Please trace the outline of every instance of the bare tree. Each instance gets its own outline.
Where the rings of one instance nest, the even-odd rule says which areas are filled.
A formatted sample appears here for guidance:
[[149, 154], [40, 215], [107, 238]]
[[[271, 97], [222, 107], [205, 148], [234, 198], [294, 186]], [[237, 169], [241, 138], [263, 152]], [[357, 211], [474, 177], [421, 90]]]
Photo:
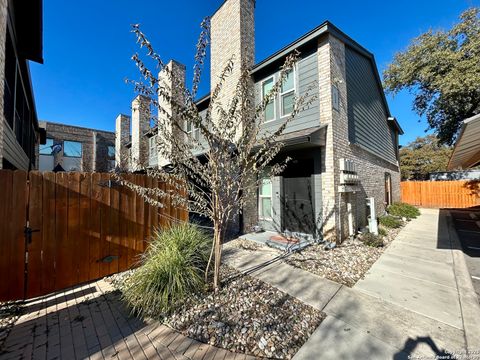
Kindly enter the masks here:
[[[176, 206], [209, 218], [213, 223], [213, 240], [211, 256], [205, 273], [206, 280], [213, 261], [213, 285], [216, 290], [220, 285], [219, 275], [222, 256], [222, 245], [226, 236], [227, 225], [256, 194], [262, 176], [275, 176], [282, 172], [288, 159], [280, 163], [272, 161], [283, 147], [281, 137], [289, 122], [315, 99], [315, 95], [308, 96], [313, 86], [304, 95], [296, 97], [292, 114], [273, 131], [262, 131], [266, 107], [276, 97], [289, 73], [296, 64], [298, 53], [290, 54], [281, 68], [280, 77], [271, 90], [258, 104], [254, 104], [253, 82], [250, 71], [244, 64], [237, 64], [232, 57], [221, 74], [218, 83], [211, 92], [209, 105], [203, 116], [199, 113], [195, 101], [209, 41], [210, 22], [208, 18], [202, 22], [202, 31], [197, 45], [192, 90], [186, 88], [183, 78], [169, 67], [154, 50], [147, 38], [136, 24], [132, 29], [140, 48], [146, 49], [146, 61], [138, 53], [132, 57], [142, 76], [141, 81], [131, 81], [136, 91], [149, 99], [151, 105], [158, 110], [158, 115], [151, 117], [158, 131], [157, 144], [159, 156], [167, 159], [170, 165], [146, 170], [149, 175], [171, 184], [175, 190], [170, 192], [142, 187], [123, 181], [128, 186], [146, 199], [151, 205], [160, 206], [167, 200]], [[236, 66], [241, 67], [241, 74], [237, 82], [233, 97], [223, 96], [223, 86]], [[147, 67], [146, 62], [153, 60], [161, 75], [157, 76]], [[193, 132], [191, 128], [198, 129], [198, 135]]]

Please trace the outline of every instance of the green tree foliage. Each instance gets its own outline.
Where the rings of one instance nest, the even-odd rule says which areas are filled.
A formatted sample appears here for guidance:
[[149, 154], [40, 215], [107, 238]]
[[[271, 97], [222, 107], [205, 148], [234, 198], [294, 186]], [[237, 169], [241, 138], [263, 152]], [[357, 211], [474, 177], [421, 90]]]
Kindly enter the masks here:
[[434, 135], [429, 135], [424, 137], [419, 137], [415, 140], [404, 147], [400, 148], [400, 158], [401, 174], [402, 180], [427, 180], [430, 172], [446, 171], [449, 159], [452, 152], [451, 146], [442, 145]]
[[440, 142], [451, 145], [455, 140], [458, 133], [461, 121], [480, 112], [480, 21], [479, 16], [480, 8], [471, 8], [461, 14], [460, 21], [449, 30], [429, 31], [414, 39], [406, 50], [396, 54], [393, 61], [384, 72], [384, 84], [387, 92], [395, 94], [402, 90], [407, 89], [414, 95], [413, 109], [421, 116], [426, 116], [430, 128], [435, 130]]

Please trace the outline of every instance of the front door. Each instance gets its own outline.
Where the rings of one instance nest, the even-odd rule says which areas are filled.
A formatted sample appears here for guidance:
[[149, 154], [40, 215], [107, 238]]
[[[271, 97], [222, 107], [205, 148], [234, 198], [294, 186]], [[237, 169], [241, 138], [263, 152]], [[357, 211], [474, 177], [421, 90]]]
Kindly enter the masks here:
[[312, 181], [310, 177], [289, 177], [283, 179], [283, 228], [286, 230], [308, 234], [313, 234], [315, 228]]

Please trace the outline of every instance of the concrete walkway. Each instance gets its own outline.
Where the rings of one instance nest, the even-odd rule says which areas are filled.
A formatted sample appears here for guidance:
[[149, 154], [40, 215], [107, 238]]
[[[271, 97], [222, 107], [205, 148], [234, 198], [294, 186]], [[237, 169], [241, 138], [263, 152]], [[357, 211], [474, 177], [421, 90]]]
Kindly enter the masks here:
[[26, 305], [25, 312], [15, 324], [0, 350], [0, 360], [19, 359], [98, 359], [127, 360], [134, 359], [187, 360], [246, 360], [255, 358], [242, 354], [237, 354], [202, 343], [185, 336], [156, 321], [146, 323], [135, 317], [131, 316], [120, 299], [118, 293], [111, 293], [112, 287], [104, 280], [97, 281], [29, 301]]
[[407, 359], [409, 355], [433, 357], [445, 355], [446, 351], [460, 355], [466, 353], [467, 347], [471, 350], [480, 350], [480, 342], [478, 334], [478, 323], [480, 319], [480, 308], [472, 300], [475, 296], [466, 268], [447, 214], [434, 210], [422, 210], [422, 215], [407, 225], [371, 269], [365, 278], [357, 283], [353, 289], [345, 287], [283, 263], [276, 253], [267, 249], [255, 252], [226, 248], [226, 261], [240, 270], [251, 274], [314, 307], [325, 312], [328, 316], [296, 355], [294, 359], [357, 359], [361, 358], [376, 359]]

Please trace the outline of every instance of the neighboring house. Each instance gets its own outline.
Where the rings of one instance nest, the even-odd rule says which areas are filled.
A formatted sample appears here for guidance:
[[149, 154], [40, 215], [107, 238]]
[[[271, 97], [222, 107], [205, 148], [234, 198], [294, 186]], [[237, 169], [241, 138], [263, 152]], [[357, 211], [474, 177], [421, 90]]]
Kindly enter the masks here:
[[35, 150], [37, 145], [42, 142], [43, 134], [39, 128], [29, 68], [29, 60], [43, 64], [42, 52], [42, 0], [32, 0], [27, 3], [19, 0], [0, 0], [0, 85], [0, 130], [0, 168], [29, 170], [37, 168]]
[[[228, 60], [234, 55], [237, 64], [244, 62], [251, 67], [256, 102], [260, 101], [279, 76], [279, 71], [287, 55], [296, 50], [300, 52], [300, 60], [285, 82], [281, 94], [266, 108], [263, 131], [275, 130], [292, 110], [294, 96], [304, 94], [309, 86], [314, 85], [314, 92], [318, 97], [309, 108], [301, 112], [287, 127], [282, 139], [285, 144], [279, 158], [289, 157], [293, 159], [283, 174], [272, 179], [264, 179], [256, 197], [242, 212], [241, 231], [248, 232], [257, 224], [268, 230], [282, 231], [287, 230], [309, 234], [319, 231], [327, 238], [344, 239], [366, 225], [369, 212], [366, 197], [373, 197], [377, 216], [384, 213], [386, 205], [400, 200], [400, 180], [398, 146], [398, 135], [404, 133], [395, 118], [390, 114], [373, 55], [329, 22], [324, 23], [255, 65], [254, 0], [226, 0], [211, 19], [211, 83], [213, 89]], [[150, 128], [150, 117], [139, 110], [148, 101], [139, 95], [132, 104], [132, 126], [131, 143], [129, 130], [130, 118], [124, 114], [117, 117], [116, 139], [119, 156], [117, 160], [132, 170], [138, 170], [150, 166], [166, 165], [166, 161], [158, 157], [155, 145], [156, 128]], [[240, 75], [237, 67], [227, 79], [223, 89], [224, 97], [233, 96], [236, 83]], [[186, 67], [172, 60], [167, 66], [184, 77]], [[208, 108], [209, 95], [196, 102], [201, 112]], [[199, 137], [198, 129], [185, 129]]]
[[104, 131], [69, 125], [43, 121], [39, 124], [46, 132], [46, 144], [40, 145], [39, 152], [39, 171], [73, 171], [96, 172], [106, 172], [115, 168], [115, 133]]

